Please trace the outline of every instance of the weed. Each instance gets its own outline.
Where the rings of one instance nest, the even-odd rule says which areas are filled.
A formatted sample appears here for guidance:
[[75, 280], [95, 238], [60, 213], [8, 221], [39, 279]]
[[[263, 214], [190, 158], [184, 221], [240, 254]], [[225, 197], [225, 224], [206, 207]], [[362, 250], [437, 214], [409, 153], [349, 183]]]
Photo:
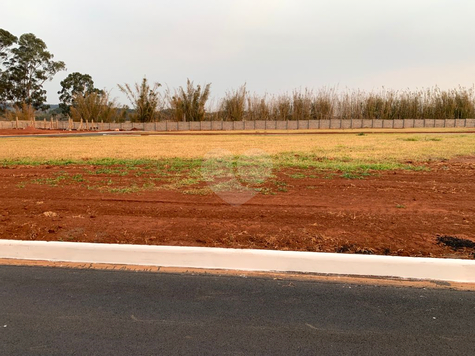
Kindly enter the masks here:
[[263, 188], [254, 188], [255, 191], [260, 193], [264, 195], [275, 195], [276, 193], [272, 191], [272, 189], [265, 187], [261, 187]]
[[212, 193], [212, 192], [209, 188], [205, 187], [207, 188], [202, 188], [186, 189], [182, 191], [183, 194], [198, 195], [208, 195]]
[[32, 183], [43, 185], [56, 186], [60, 183], [66, 180], [69, 176], [68, 174], [60, 174], [53, 178], [39, 178], [32, 180]]
[[80, 182], [84, 182], [85, 180], [82, 174], [76, 174], [71, 177], [71, 178], [73, 181]]
[[363, 179], [368, 176], [370, 176], [370, 173], [366, 172], [344, 172], [340, 177], [347, 179]]
[[128, 171], [125, 169], [124, 171], [124, 168], [120, 169], [121, 168], [114, 168], [104, 167], [106, 168], [101, 168], [96, 170], [94, 173], [94, 174], [99, 175], [103, 174], [110, 175], [115, 175], [124, 176], [128, 175]]
[[142, 190], [141, 188], [134, 184], [134, 185], [128, 187], [112, 188], [111, 187], [107, 188], [107, 191], [111, 193], [125, 194], [138, 192]]
[[289, 177], [293, 178], [294, 179], [302, 179], [306, 178], [306, 175], [301, 173], [297, 173], [289, 175]]
[[202, 181], [201, 179], [189, 177], [185, 177], [187, 178], [179, 178], [174, 181], [173, 184], [176, 187], [174, 188], [178, 188], [195, 185], [201, 183]]

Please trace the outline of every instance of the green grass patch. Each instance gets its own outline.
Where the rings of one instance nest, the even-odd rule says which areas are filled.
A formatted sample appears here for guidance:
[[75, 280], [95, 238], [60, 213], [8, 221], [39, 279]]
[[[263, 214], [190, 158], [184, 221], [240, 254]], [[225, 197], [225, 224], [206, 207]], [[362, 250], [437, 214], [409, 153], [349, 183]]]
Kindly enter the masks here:
[[296, 173], [292, 174], [289, 174], [289, 177], [293, 179], [302, 179], [306, 178], [306, 175], [302, 173]]
[[31, 181], [32, 183], [42, 185], [57, 186], [61, 183], [66, 181], [70, 178], [69, 174], [65, 173], [60, 173], [55, 176], [56, 177], [48, 178], [40, 178], [34, 179]]
[[143, 190], [143, 188], [141, 188], [134, 184], [134, 185], [126, 187], [113, 187], [115, 188], [110, 187], [106, 189], [108, 192], [113, 193], [122, 194], [126, 194], [138, 192]]
[[363, 179], [366, 177], [371, 175], [370, 173], [366, 172], [344, 172], [341, 176], [342, 178], [349, 179]]
[[84, 182], [85, 180], [82, 174], [76, 174], [72, 176], [71, 179], [76, 182]]
[[408, 170], [421, 170], [421, 166], [403, 163], [390, 158], [377, 160], [371, 159], [353, 159], [347, 156], [338, 157], [324, 156], [312, 153], [287, 152], [271, 156], [271, 162], [255, 160], [251, 162], [239, 161], [239, 155], [229, 160], [204, 161], [200, 159], [194, 159], [172, 158], [155, 160], [117, 159], [69, 160], [39, 160], [29, 159], [13, 160], [5, 159], [0, 161], [0, 166], [6, 167], [13, 166], [55, 166], [78, 165], [99, 166], [100, 168], [89, 170], [88, 173], [126, 176], [132, 169], [137, 175], [148, 174], [169, 177], [184, 175], [197, 177], [209, 171], [210, 178], [226, 178], [229, 173], [257, 179], [269, 170], [284, 168], [312, 169], [318, 171], [343, 171], [374, 170], [380, 171], [401, 169]]
[[[353, 159], [346, 155], [334, 156], [323, 155], [316, 153], [288, 152], [265, 157], [253, 157], [242, 159], [239, 155], [211, 160], [195, 159], [171, 158], [155, 160], [133, 159], [56, 160], [4, 160], [0, 162], [3, 167], [14, 166], [60, 166], [73, 165], [84, 166], [85, 174], [70, 174], [61, 171], [53, 177], [34, 179], [31, 183], [57, 186], [61, 184], [82, 183], [88, 183], [87, 189], [97, 189], [115, 193], [131, 193], [139, 191], [155, 189], [179, 189], [189, 194], [205, 194], [206, 190], [195, 186], [204, 182], [213, 183], [213, 190], [218, 191], [257, 189], [263, 194], [271, 194], [261, 186], [264, 182], [275, 181], [277, 171], [289, 169], [295, 171], [286, 173], [292, 179], [316, 178], [320, 176], [327, 179], [331, 179], [336, 176], [348, 179], [363, 179], [378, 172], [390, 170], [410, 170], [417, 171], [430, 170], [426, 165], [416, 163], [410, 164], [398, 161], [392, 158], [370, 159]], [[116, 187], [111, 178], [120, 177], [128, 175], [140, 179], [140, 183], [134, 182], [125, 187]], [[106, 180], [95, 185], [88, 182], [87, 174], [99, 176], [103, 175]], [[288, 188], [276, 182], [272, 191], [286, 192]], [[346, 146], [340, 149], [350, 149]]]

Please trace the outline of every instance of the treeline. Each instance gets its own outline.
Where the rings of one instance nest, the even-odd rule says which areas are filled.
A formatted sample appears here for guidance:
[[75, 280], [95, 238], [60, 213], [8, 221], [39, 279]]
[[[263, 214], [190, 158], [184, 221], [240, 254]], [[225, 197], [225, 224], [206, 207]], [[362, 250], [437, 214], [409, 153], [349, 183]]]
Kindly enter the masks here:
[[[458, 119], [475, 118], [475, 87], [443, 90], [437, 87], [413, 91], [401, 91], [382, 89], [378, 91], [367, 92], [359, 90], [340, 90], [336, 88], [327, 88], [316, 91], [307, 89], [281, 95], [251, 94], [244, 85], [238, 89], [227, 92], [223, 98], [210, 105], [211, 84], [196, 85], [188, 79], [186, 86], [171, 90], [163, 88], [160, 83], [151, 83], [144, 77], [139, 83], [118, 85], [129, 101], [129, 105], [120, 106], [107, 90], [96, 88], [92, 76], [74, 71], [60, 83], [62, 89], [58, 92], [60, 100], [59, 108], [48, 113], [78, 121], [122, 122], [127, 120], [135, 122], [223, 120], [227, 121], [258, 120], [282, 121], [287, 120], [354, 119]], [[45, 117], [46, 92], [43, 88], [44, 82], [52, 79], [55, 74], [66, 69], [64, 62], [53, 60], [54, 56], [48, 51], [45, 43], [33, 34], [24, 34], [18, 38], [7, 31], [0, 29], [0, 112], [7, 118], [28, 120]]]

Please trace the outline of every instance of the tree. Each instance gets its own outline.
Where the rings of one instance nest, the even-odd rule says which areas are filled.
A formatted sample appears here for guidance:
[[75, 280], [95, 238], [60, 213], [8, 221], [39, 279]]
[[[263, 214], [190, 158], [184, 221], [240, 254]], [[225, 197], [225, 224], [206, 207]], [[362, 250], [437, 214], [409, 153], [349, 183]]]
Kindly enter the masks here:
[[187, 78], [187, 85], [186, 90], [182, 87], [175, 91], [175, 95], [169, 99], [171, 106], [174, 110], [177, 121], [203, 121], [205, 116], [205, 106], [210, 94], [210, 89], [211, 83], [206, 84], [203, 88], [198, 84], [195, 88], [192, 82]]
[[31, 105], [36, 109], [43, 108], [46, 100], [46, 92], [43, 88], [44, 82], [52, 79], [55, 74], [60, 71], [66, 69], [63, 61], [53, 61], [54, 56], [47, 49], [45, 42], [34, 35], [29, 33], [21, 35], [17, 42], [17, 46], [11, 49], [11, 57], [5, 63], [6, 68], [5, 75], [5, 79], [9, 84], [8, 91], [6, 96], [8, 100], [18, 105], [24, 104]]
[[142, 122], [151, 122], [155, 121], [159, 118], [160, 110], [163, 101], [158, 89], [162, 85], [159, 83], [154, 83], [152, 87], [150, 85], [145, 77], [144, 77], [141, 84], [135, 83], [134, 87], [132, 87], [128, 84], [118, 85], [119, 89], [125, 94], [132, 105], [135, 111], [131, 118], [133, 121]]
[[0, 29], [0, 110], [6, 106], [7, 98], [7, 94], [11, 87], [10, 83], [7, 78], [7, 75], [3, 67], [5, 63], [10, 59], [11, 51], [11, 46], [17, 42], [18, 38], [7, 31], [3, 29]]
[[100, 92], [99, 89], [94, 88], [94, 83], [91, 76], [88, 74], [82, 74], [78, 72], [73, 72], [66, 77], [60, 84], [62, 88], [62, 90], [58, 92], [60, 101], [59, 107], [64, 114], [70, 114], [70, 108], [73, 104], [73, 97], [78, 94], [83, 95], [88, 94], [94, 92]]
[[8, 57], [8, 56], [10, 52], [10, 48], [13, 44], [17, 43], [18, 39], [17, 37], [13, 35], [9, 32], [3, 29], [0, 29], [0, 59], [2, 62], [9, 58]]

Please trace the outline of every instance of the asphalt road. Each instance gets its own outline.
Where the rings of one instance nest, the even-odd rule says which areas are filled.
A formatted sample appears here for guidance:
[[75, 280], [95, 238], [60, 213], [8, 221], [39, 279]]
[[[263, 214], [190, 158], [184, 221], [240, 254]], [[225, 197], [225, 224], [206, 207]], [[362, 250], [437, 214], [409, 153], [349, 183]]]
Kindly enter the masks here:
[[35, 267], [0, 266], [0, 355], [475, 355], [475, 292], [406, 288], [295, 280], [275, 280], [271, 278], [247, 278], [236, 276], [223, 276], [67, 269]]

